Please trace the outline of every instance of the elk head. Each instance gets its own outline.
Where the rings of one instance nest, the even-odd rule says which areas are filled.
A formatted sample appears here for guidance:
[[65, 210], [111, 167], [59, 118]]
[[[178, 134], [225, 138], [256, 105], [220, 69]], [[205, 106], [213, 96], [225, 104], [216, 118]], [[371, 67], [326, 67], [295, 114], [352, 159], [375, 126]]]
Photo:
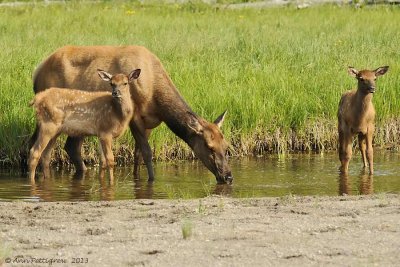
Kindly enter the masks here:
[[192, 148], [195, 154], [215, 176], [218, 183], [227, 183], [231, 184], [233, 180], [230, 167], [228, 164], [227, 155], [228, 144], [225, 140], [220, 128], [221, 128], [226, 114], [226, 110], [212, 123], [200, 118], [189, 112], [190, 118], [189, 127], [193, 132], [190, 139], [189, 144]]
[[141, 72], [141, 69], [138, 69], [134, 70], [127, 76], [123, 74], [118, 74], [114, 75], [114, 76], [104, 70], [98, 69], [98, 74], [102, 80], [110, 82], [110, 84], [112, 88], [112, 96], [116, 98], [121, 98], [121, 90], [128, 89], [129, 91], [129, 83], [138, 78]]
[[358, 81], [358, 90], [362, 90], [360, 91], [366, 94], [373, 93], [374, 93], [376, 89], [376, 78], [379, 76], [384, 75], [387, 71], [389, 67], [390, 66], [384, 66], [378, 68], [374, 70], [363, 70], [359, 71], [352, 67], [348, 67], [348, 72], [351, 76], [355, 77]]

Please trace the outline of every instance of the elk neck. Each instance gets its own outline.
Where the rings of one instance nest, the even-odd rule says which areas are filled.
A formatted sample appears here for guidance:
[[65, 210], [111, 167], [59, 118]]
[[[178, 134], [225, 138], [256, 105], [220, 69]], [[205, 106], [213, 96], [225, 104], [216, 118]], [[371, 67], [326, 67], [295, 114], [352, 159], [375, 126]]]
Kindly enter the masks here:
[[355, 99], [354, 107], [361, 112], [367, 110], [372, 103], [373, 94], [371, 93], [365, 93], [358, 89], [356, 92]]
[[120, 118], [124, 118], [131, 115], [133, 111], [133, 105], [131, 99], [130, 93], [129, 88], [124, 88], [120, 91], [120, 95], [118, 96], [113, 96], [112, 94], [112, 104], [117, 112]]
[[165, 122], [169, 129], [174, 132], [177, 136], [183, 140], [190, 146], [191, 144], [191, 138], [193, 130], [189, 126], [191, 122], [194, 118], [200, 120], [202, 119], [196, 114], [192, 110], [179, 93], [173, 84], [172, 84], [166, 88], [155, 97], [158, 108], [160, 119]]

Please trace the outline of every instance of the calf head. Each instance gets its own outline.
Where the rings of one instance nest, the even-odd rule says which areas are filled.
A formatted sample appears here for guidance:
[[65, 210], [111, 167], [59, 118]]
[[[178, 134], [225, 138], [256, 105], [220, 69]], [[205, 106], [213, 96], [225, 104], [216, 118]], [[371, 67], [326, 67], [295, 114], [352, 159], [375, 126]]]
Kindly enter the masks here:
[[387, 71], [389, 67], [390, 66], [384, 66], [378, 68], [374, 70], [363, 70], [359, 71], [352, 67], [348, 67], [348, 72], [351, 76], [355, 77], [358, 81], [358, 90], [362, 90], [360, 91], [366, 94], [373, 93], [374, 93], [376, 89], [376, 78], [379, 76], [384, 75]]
[[140, 74], [141, 70], [142, 69], [138, 69], [134, 70], [127, 76], [123, 74], [118, 74], [114, 75], [114, 76], [104, 70], [98, 69], [98, 74], [102, 80], [110, 82], [110, 84], [112, 88], [112, 96], [117, 98], [121, 98], [121, 90], [129, 90], [129, 83], [138, 78]]
[[229, 164], [228, 165], [227, 154], [228, 144], [225, 140], [220, 128], [221, 128], [225, 117], [226, 111], [218, 117], [213, 123], [208, 122], [191, 114], [191, 119], [189, 125], [189, 127], [193, 132], [190, 142], [191, 147], [196, 155], [215, 176], [218, 183], [232, 183], [233, 178]]

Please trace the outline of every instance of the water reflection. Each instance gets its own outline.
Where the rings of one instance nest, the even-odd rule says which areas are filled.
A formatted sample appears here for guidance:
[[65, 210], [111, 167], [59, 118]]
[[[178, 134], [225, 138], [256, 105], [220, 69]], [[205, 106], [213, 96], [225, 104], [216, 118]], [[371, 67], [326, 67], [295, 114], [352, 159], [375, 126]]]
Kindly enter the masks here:
[[[366, 195], [373, 194], [373, 175], [369, 174], [364, 170], [359, 174], [358, 179], [358, 184], [359, 194]], [[349, 181], [350, 178], [348, 174], [339, 173], [339, 189], [338, 191], [339, 195], [349, 195], [353, 194], [353, 191], [351, 187], [351, 183]]]
[[54, 199], [54, 190], [52, 190], [54, 186], [54, 180], [51, 178], [43, 179], [45, 178], [40, 178], [38, 182], [36, 183], [31, 181], [31, 185], [30, 189], [31, 189], [30, 195], [32, 199], [38, 198], [45, 201], [53, 201]]
[[153, 199], [154, 194], [154, 190], [153, 188], [154, 182], [149, 182], [146, 180], [141, 179], [139, 178], [135, 178], [134, 181], [133, 186], [133, 190], [135, 199]]
[[339, 175], [337, 170], [339, 165], [336, 155], [312, 154], [297, 154], [278, 156], [269, 156], [257, 158], [244, 158], [231, 160], [231, 165], [235, 178], [233, 185], [217, 185], [213, 175], [199, 161], [188, 161], [169, 163], [155, 163], [156, 180], [152, 183], [148, 183], [145, 169], [143, 168], [140, 178], [133, 176], [133, 168], [114, 168], [114, 179], [110, 179], [107, 171], [102, 172], [99, 168], [92, 168], [83, 174], [73, 174], [73, 171], [65, 169], [51, 169], [51, 176], [45, 180], [40, 172], [35, 182], [31, 184], [26, 177], [21, 177], [18, 171], [6, 170], [0, 170], [0, 199], [18, 199], [38, 201], [78, 201], [136, 199], [185, 198], [200, 198], [212, 195], [220, 195], [238, 198], [253, 197], [296, 195], [343, 195], [372, 194], [378, 192], [400, 193], [400, 153], [375, 154], [375, 172], [374, 177], [365, 172], [360, 172], [361, 160], [354, 158], [349, 175]]
[[231, 184], [216, 184], [214, 189], [213, 192], [214, 195], [227, 196], [232, 196], [233, 189], [233, 185]]

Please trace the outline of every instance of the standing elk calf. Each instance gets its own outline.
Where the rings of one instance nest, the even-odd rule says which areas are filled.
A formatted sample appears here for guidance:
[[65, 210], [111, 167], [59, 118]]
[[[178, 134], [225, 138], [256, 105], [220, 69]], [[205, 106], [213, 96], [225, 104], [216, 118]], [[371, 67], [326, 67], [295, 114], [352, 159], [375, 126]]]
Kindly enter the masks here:
[[101, 144], [101, 152], [102, 168], [108, 167], [111, 180], [113, 176], [114, 157], [112, 150], [112, 139], [121, 135], [127, 127], [133, 116], [134, 108], [131, 97], [129, 84], [139, 77], [141, 70], [137, 68], [127, 76], [123, 74], [112, 75], [102, 70], [98, 70], [98, 74], [102, 80], [110, 82], [112, 88], [112, 92], [88, 92], [79, 90], [58, 88], [50, 88], [37, 94], [31, 103], [34, 107], [36, 111], [38, 130], [38, 137], [30, 152], [28, 163], [30, 180], [34, 180], [36, 167], [43, 152], [42, 162], [45, 176], [49, 169], [51, 153], [53, 147], [58, 136], [62, 133], [72, 136], [98, 136]]
[[341, 162], [340, 172], [344, 173], [348, 173], [348, 168], [352, 153], [352, 143], [354, 135], [358, 135], [359, 146], [362, 156], [364, 168], [366, 168], [368, 162], [370, 174], [373, 174], [373, 149], [372, 144], [375, 125], [375, 110], [372, 101], [372, 96], [376, 89], [376, 85], [375, 82], [377, 77], [385, 74], [389, 68], [387, 65], [373, 70], [365, 70], [359, 71], [352, 67], [348, 67], [348, 73], [359, 81], [357, 89], [345, 92], [342, 96], [339, 104], [338, 117], [339, 149], [339, 158]]

